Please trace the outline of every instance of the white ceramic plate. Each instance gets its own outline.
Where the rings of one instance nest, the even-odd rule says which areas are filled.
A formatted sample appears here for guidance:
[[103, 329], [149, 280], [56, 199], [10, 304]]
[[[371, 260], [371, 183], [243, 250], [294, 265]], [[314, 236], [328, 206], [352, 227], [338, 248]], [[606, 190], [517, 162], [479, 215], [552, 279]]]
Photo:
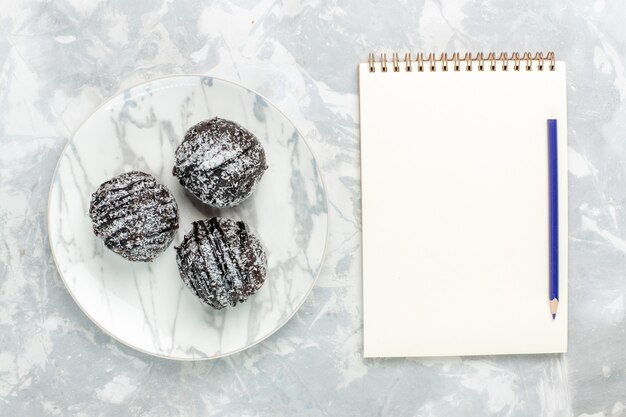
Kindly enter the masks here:
[[[173, 359], [210, 359], [238, 352], [259, 342], [280, 328], [301, 306], [314, 284], [323, 260], [327, 235], [327, 200], [320, 173], [313, 155], [294, 125], [269, 102], [257, 94], [234, 83], [203, 76], [173, 76], [144, 83], [121, 93], [96, 110], [78, 130], [61, 155], [51, 186], [48, 211], [48, 226], [51, 248], [60, 274], [73, 298], [87, 315], [106, 332], [121, 342], [146, 353]], [[218, 311], [204, 305], [187, 288], [179, 277], [173, 248], [190, 229], [191, 221], [217, 215], [243, 220], [252, 226], [263, 242], [268, 255], [268, 275], [264, 286], [245, 303]], [[237, 207], [219, 210], [209, 208], [190, 197], [172, 174], [174, 152], [186, 130], [198, 121], [216, 116], [233, 120], [254, 133], [263, 142], [269, 167], [252, 197]], [[116, 175], [131, 170], [141, 170], [152, 174], [174, 194], [179, 206], [180, 228], [172, 245], [152, 263], [132, 263], [106, 249], [100, 239], [94, 236], [88, 212], [91, 195], [101, 183]]]

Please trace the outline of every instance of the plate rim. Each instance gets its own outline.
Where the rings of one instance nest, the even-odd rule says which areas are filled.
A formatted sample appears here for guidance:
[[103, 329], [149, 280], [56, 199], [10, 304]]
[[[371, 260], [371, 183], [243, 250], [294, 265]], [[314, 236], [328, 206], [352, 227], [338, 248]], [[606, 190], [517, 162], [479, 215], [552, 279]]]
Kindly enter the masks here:
[[[183, 74], [170, 74], [149, 79], [132, 85], [123, 89], [118, 89], [95, 108], [73, 131], [61, 150], [52, 175], [49, 188], [46, 209], [46, 221], [48, 242], [56, 270], [67, 292], [85, 316], [102, 332], [121, 344], [141, 353], [158, 358], [183, 362], [208, 361], [227, 357], [244, 351], [257, 345], [273, 335], [292, 319], [309, 297], [318, 280], [325, 262], [330, 234], [330, 221], [328, 195], [325, 179], [318, 161], [310, 145], [300, 130], [286, 114], [270, 100], [256, 91], [237, 82], [201, 73], [185, 73]], [[321, 257], [320, 266], [304, 296], [291, 313], [271, 331], [259, 339], [241, 348], [209, 357], [191, 357], [169, 356], [145, 350], [126, 341], [106, 329], [88, 313], [70, 289], [57, 260], [57, 255], [52, 240], [50, 224], [50, 213], [52, 192], [54, 184], [62, 158], [78, 132], [94, 114], [124, 93], [147, 84], [172, 78], [183, 78], [181, 77], [196, 78], [209, 78], [241, 88], [255, 94], [263, 99], [284, 117], [294, 128], [313, 157], [324, 193], [326, 213], [326, 226], [324, 246]]]

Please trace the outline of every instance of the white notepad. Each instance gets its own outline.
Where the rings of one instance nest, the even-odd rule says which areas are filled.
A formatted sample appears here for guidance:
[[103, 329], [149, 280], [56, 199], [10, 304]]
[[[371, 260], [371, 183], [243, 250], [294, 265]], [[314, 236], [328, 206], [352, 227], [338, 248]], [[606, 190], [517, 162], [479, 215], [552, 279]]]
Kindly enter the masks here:
[[[364, 357], [425, 356], [549, 353], [566, 352], [568, 308], [567, 136], [566, 63], [557, 60], [553, 71], [546, 61], [541, 72], [535, 59], [529, 71], [524, 60], [517, 71], [510, 60], [505, 72], [500, 61], [494, 71], [486, 60], [482, 72], [474, 61], [470, 72], [463, 61], [456, 71], [451, 61], [445, 73], [439, 61], [434, 72], [426, 61], [421, 73], [413, 61], [410, 73], [401, 60], [396, 73], [390, 61], [384, 73], [378, 59], [371, 73], [368, 63], [359, 64], [362, 185], [364, 336]], [[559, 231], [560, 298], [556, 321], [550, 315], [548, 295], [549, 287], [548, 170], [547, 119], [558, 119]]]

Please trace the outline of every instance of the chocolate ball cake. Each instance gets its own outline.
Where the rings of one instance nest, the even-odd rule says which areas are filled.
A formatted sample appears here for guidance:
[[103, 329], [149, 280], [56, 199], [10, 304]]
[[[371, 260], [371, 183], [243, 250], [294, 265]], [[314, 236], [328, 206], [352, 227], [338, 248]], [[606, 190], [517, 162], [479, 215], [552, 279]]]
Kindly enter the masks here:
[[114, 252], [131, 261], [152, 261], [156, 256], [167, 248], [173, 239], [178, 226], [178, 208], [176, 202], [168, 189], [159, 183], [150, 175], [142, 172], [132, 171], [117, 176], [103, 183], [92, 196], [89, 212], [93, 225], [93, 230], [96, 235], [103, 239], [105, 246]]
[[259, 140], [250, 132], [236, 123], [225, 119], [214, 118], [197, 124], [187, 131], [182, 142], [176, 151], [173, 173], [182, 185], [204, 203], [214, 207], [229, 207], [240, 203], [251, 195], [267, 167], [265, 152]]
[[249, 226], [242, 221], [236, 221], [226, 218], [213, 217], [209, 219], [193, 222], [192, 229], [184, 238], [180, 246], [176, 247], [178, 268], [183, 281], [203, 302], [216, 309], [221, 309], [229, 305], [234, 306], [256, 293], [265, 281], [267, 266], [267, 258], [259, 240], [250, 230]]

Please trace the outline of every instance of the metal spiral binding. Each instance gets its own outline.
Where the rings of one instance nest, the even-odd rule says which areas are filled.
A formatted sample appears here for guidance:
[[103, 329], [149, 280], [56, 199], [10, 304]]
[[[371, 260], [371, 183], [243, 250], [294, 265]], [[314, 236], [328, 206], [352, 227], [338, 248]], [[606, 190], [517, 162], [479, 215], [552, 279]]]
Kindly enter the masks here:
[[[467, 51], [462, 58], [458, 52], [453, 53], [451, 57], [445, 52], [438, 57], [432, 52], [426, 56], [421, 53], [417, 53], [414, 61], [411, 53], [405, 53], [404, 60], [404, 66], [400, 65], [399, 53], [392, 53], [391, 70], [395, 72], [401, 72], [401, 67], [406, 72], [412, 72], [415, 66], [416, 72], [424, 72], [425, 68], [433, 72], [437, 71], [437, 63], [441, 63], [439, 67], [443, 72], [447, 72], [451, 66], [453, 71], [459, 72], [464, 64], [465, 71], [472, 72], [475, 63], [478, 71], [497, 71], [497, 63], [501, 64], [501, 71], [509, 71], [509, 66], [512, 62], [512, 71], [518, 71], [522, 70], [522, 62], [526, 71], [532, 71], [534, 61], [538, 71], [543, 71], [547, 60], [549, 72], [555, 70], [556, 62], [554, 52], [549, 52], [545, 55], [541, 52], [536, 52], [534, 56], [529, 52], [524, 52], [521, 57], [519, 52], [513, 52], [510, 57], [506, 52], [501, 52], [497, 59], [495, 53], [491, 52], [485, 57], [482, 52], [473, 55]], [[381, 72], [388, 72], [389, 68], [386, 53], [380, 53], [379, 62]], [[368, 56], [369, 72], [376, 72], [376, 55], [371, 52]]]

